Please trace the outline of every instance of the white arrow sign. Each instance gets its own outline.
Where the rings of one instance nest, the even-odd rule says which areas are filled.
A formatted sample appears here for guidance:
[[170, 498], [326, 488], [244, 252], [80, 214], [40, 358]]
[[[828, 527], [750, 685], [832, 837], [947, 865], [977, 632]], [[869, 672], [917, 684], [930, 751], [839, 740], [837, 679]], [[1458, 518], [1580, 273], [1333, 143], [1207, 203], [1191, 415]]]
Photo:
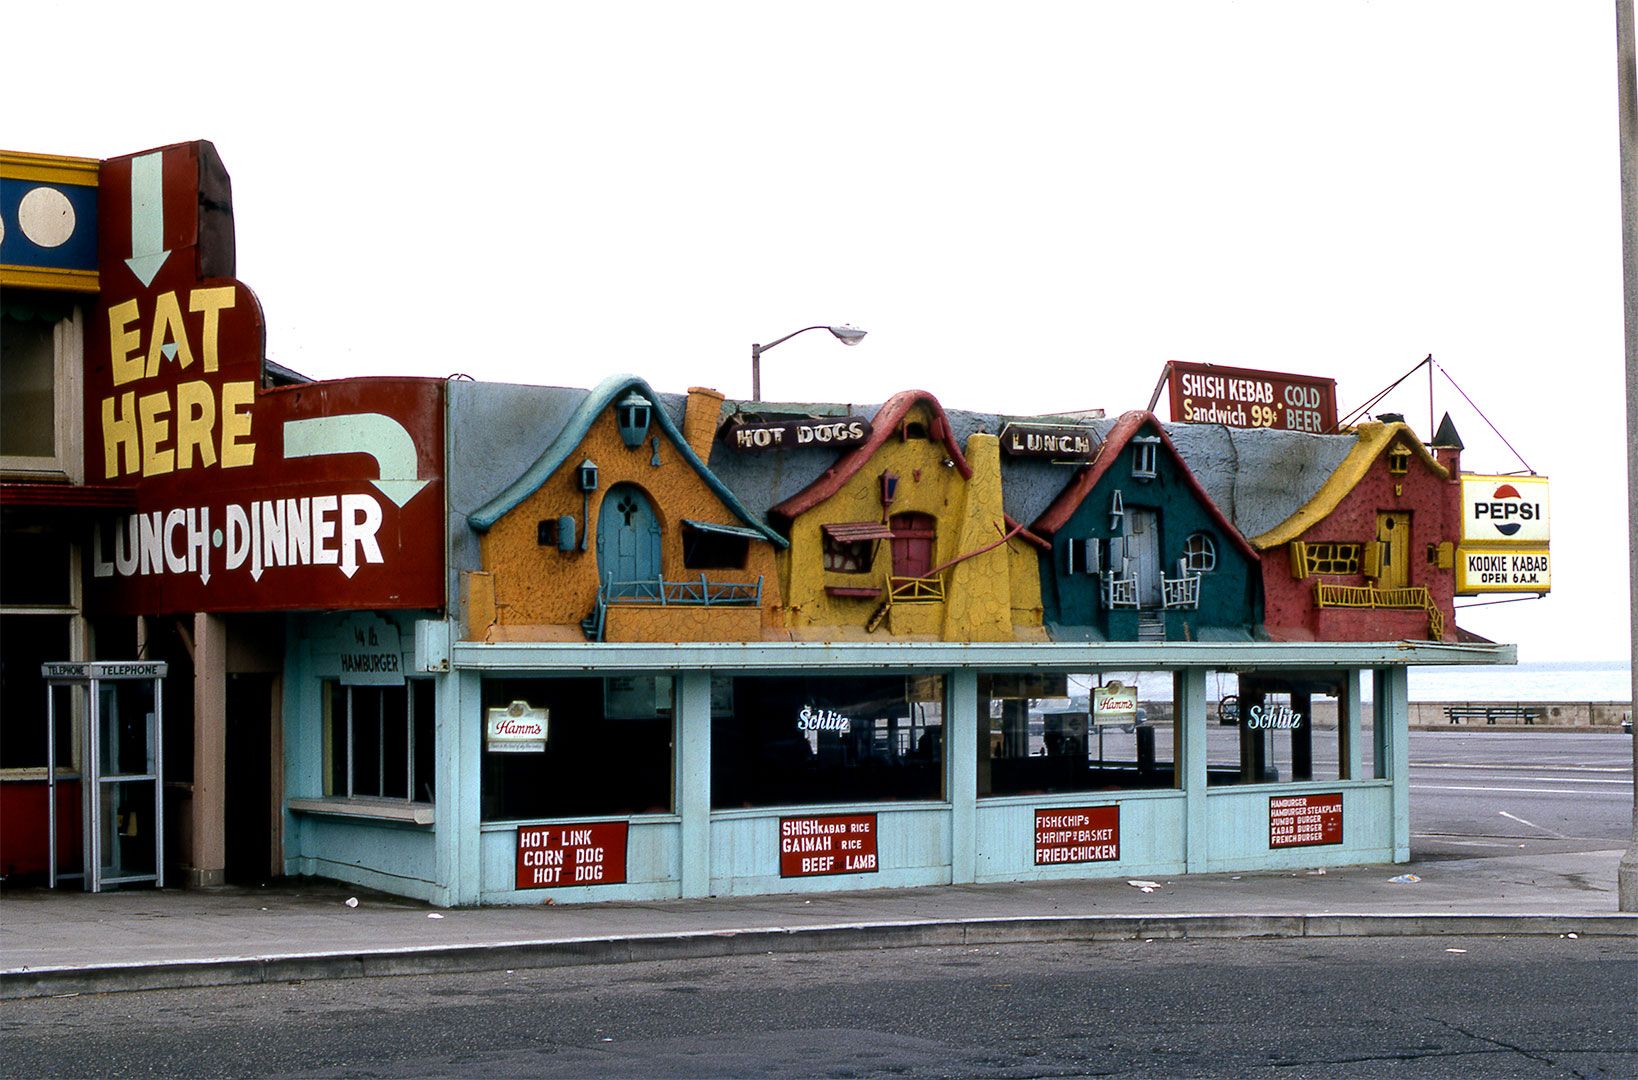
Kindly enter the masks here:
[[284, 425], [284, 457], [288, 459], [348, 453], [366, 453], [376, 459], [379, 477], [371, 482], [399, 507], [403, 507], [431, 481], [418, 478], [416, 446], [408, 431], [393, 418], [379, 413], [361, 413], [288, 421]]
[[149, 286], [171, 253], [164, 248], [163, 151], [156, 151], [134, 158], [131, 163], [131, 258], [126, 260], [128, 266], [144, 287]]

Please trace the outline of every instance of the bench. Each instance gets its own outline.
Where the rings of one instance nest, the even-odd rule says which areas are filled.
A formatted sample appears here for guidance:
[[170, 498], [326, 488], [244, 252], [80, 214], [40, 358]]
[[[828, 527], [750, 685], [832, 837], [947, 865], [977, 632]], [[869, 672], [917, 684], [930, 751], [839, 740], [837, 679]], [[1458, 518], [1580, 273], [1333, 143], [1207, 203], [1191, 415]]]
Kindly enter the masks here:
[[1509, 721], [1522, 721], [1526, 724], [1533, 724], [1535, 720], [1542, 715], [1542, 709], [1533, 705], [1480, 704], [1446, 705], [1445, 710], [1449, 723], [1456, 724], [1469, 719], [1484, 718], [1488, 724], [1494, 725], [1498, 719]]

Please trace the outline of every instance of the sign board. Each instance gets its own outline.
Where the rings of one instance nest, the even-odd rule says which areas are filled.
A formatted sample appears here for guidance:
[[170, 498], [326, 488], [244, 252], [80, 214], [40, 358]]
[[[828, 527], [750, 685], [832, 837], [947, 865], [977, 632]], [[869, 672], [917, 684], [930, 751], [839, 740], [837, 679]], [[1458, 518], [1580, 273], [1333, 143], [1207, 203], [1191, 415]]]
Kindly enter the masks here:
[[167, 661], [79, 661], [75, 662], [49, 662], [42, 664], [42, 677], [49, 681], [76, 681], [126, 679], [149, 679], [166, 677], [168, 670]]
[[486, 713], [485, 748], [491, 752], [544, 752], [548, 731], [549, 709], [531, 707], [526, 701], [513, 701], [507, 706], [489, 708]]
[[98, 160], [0, 151], [0, 286], [57, 289], [79, 292], [97, 292]]
[[1045, 865], [1111, 861], [1120, 859], [1119, 805], [1090, 807], [1043, 809], [1035, 810], [1035, 866]]
[[1222, 424], [1227, 426], [1321, 433], [1335, 432], [1337, 423], [1335, 379], [1206, 364], [1193, 364], [1173, 361], [1166, 366], [1171, 418], [1175, 421]]
[[326, 647], [334, 649], [341, 685], [401, 686], [405, 679], [401, 635], [397, 626], [388, 620], [365, 613], [357, 613], [344, 619], [325, 643]]
[[1109, 685], [1092, 688], [1092, 712], [1094, 723], [1099, 726], [1133, 724], [1136, 719], [1138, 708], [1138, 690], [1136, 686]]
[[814, 447], [844, 449], [860, 445], [868, 439], [872, 429], [869, 421], [863, 416], [755, 420], [731, 419], [722, 426], [720, 436], [731, 449], [739, 451], [759, 451]]
[[1461, 546], [1486, 547], [1519, 545], [1546, 546], [1550, 540], [1550, 503], [1548, 478], [1539, 476], [1495, 476], [1463, 473], [1461, 477]]
[[628, 822], [619, 821], [569, 824], [520, 828], [517, 835], [516, 888], [520, 890], [583, 885], [623, 884], [626, 880]]
[[874, 873], [878, 871], [876, 814], [828, 815], [781, 818], [779, 824], [780, 852], [780, 877], [786, 878], [858, 873]]
[[1550, 554], [1546, 547], [1493, 549], [1464, 547], [1458, 550], [1456, 561], [1456, 594], [1461, 595], [1475, 595], [1485, 593], [1545, 593], [1551, 590]]
[[1010, 456], [1064, 460], [1085, 460], [1093, 457], [1097, 444], [1092, 431], [1084, 426], [1022, 423], [1008, 423], [1003, 428], [1000, 438], [1001, 450]]
[[1343, 797], [1341, 793], [1274, 797], [1269, 798], [1269, 847], [1277, 848], [1342, 844], [1343, 840]]
[[92, 610], [116, 614], [311, 609], [443, 608], [444, 604], [444, 387], [441, 379], [358, 379], [263, 389], [265, 328], [258, 299], [235, 278], [230, 184], [212, 145], [195, 141], [110, 160], [100, 170], [98, 256], [101, 291], [87, 330], [84, 382], [85, 472], [90, 486], [133, 488], [137, 510], [95, 524], [88, 547]]
[[1237, 709], [1244, 728], [1251, 730], [1293, 730], [1301, 727], [1303, 723], [1303, 714], [1283, 703], [1261, 703], [1252, 705], [1242, 711]]

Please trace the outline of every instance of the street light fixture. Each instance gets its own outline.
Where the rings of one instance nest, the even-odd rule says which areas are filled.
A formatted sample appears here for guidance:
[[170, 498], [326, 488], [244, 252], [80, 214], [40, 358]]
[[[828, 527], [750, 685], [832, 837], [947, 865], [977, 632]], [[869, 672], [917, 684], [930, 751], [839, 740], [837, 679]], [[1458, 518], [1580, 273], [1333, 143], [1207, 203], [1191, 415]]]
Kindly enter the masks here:
[[854, 346], [866, 336], [867, 331], [846, 324], [837, 326], [815, 325], [802, 328], [765, 345], [761, 344], [752, 344], [751, 351], [753, 387], [752, 401], [761, 401], [760, 384], [760, 357], [763, 352], [809, 330], [823, 329], [827, 330], [846, 346]]

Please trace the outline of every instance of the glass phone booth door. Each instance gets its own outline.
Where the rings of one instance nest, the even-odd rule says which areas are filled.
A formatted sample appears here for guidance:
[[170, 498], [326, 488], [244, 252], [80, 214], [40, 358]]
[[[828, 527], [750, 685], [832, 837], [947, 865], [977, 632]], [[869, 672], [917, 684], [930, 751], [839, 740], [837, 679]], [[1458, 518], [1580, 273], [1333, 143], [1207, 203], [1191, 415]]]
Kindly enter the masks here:
[[[168, 667], [163, 661], [46, 663], [41, 669], [48, 687], [49, 795], [49, 884], [55, 889], [59, 879], [82, 877], [86, 891], [99, 892], [110, 886], [149, 882], [163, 887], [162, 684]], [[58, 862], [59, 808], [56, 789], [59, 778], [57, 741], [61, 735], [72, 739], [78, 749], [83, 873], [59, 873]], [[60, 778], [73, 779], [67, 771]]]

